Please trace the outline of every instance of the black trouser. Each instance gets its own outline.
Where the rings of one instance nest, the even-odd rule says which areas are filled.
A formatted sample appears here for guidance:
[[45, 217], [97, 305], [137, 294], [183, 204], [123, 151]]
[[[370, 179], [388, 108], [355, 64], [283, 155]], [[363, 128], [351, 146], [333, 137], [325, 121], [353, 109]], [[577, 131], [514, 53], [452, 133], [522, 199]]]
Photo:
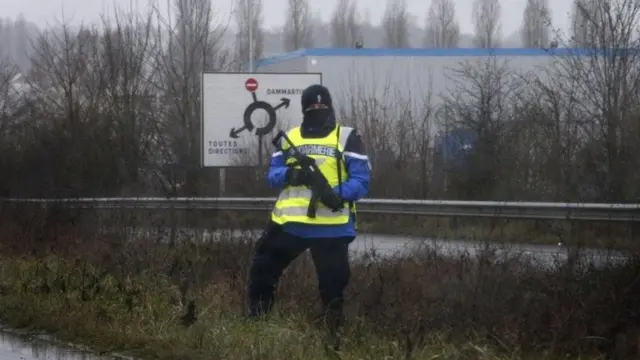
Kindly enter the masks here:
[[331, 329], [335, 329], [343, 324], [343, 292], [348, 283], [350, 274], [348, 247], [355, 237], [325, 238], [316, 238], [310, 239], [302, 238], [283, 232], [277, 224], [270, 224], [257, 243], [249, 275], [248, 299], [249, 303], [249, 317], [257, 317], [271, 310], [274, 303], [276, 286], [282, 273], [291, 262], [307, 249], [310, 250], [315, 267], [319, 285], [319, 291], [327, 322]]

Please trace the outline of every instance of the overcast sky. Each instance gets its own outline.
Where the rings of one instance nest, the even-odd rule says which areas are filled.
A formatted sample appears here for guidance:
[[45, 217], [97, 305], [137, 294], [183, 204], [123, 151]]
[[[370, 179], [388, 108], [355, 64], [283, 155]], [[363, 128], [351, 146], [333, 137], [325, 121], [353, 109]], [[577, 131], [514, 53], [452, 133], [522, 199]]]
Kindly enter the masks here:
[[[58, 22], [64, 17], [68, 22], [77, 23], [89, 23], [98, 21], [100, 13], [116, 4], [127, 7], [132, 4], [142, 10], [146, 7], [147, 0], [0, 0], [1, 16], [8, 17], [14, 17], [21, 13], [29, 20], [40, 25]], [[500, 0], [502, 8], [502, 26], [504, 35], [509, 35], [518, 29], [521, 23], [523, 10], [525, 6], [526, 0]], [[269, 27], [279, 26], [283, 23], [287, 0], [263, 0], [265, 25]], [[567, 32], [572, 0], [550, 0], [554, 28], [559, 28]], [[463, 33], [473, 33], [472, 22], [472, 0], [455, 0], [457, 16]], [[378, 23], [384, 11], [384, 0], [358, 0], [361, 9], [368, 8], [373, 22]], [[407, 0], [410, 12], [414, 14], [422, 25], [431, 0]], [[310, 0], [313, 9], [319, 13], [323, 19], [328, 19], [335, 6], [337, 0]], [[220, 12], [220, 19], [227, 18], [233, 8], [233, 4], [238, 0], [213, 0], [214, 8]], [[159, 0], [163, 3], [166, 9], [167, 0]]]

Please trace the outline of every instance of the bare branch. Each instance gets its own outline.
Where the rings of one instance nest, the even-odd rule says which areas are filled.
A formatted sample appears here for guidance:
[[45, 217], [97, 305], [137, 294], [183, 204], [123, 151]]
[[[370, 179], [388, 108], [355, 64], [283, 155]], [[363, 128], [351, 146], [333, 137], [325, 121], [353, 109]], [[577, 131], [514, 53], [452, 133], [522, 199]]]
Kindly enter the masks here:
[[[640, 138], [637, 128], [638, 104], [640, 99], [640, 57], [636, 50], [640, 44], [635, 36], [640, 18], [640, 3], [632, 0], [617, 0], [613, 1], [586, 1], [576, 2], [574, 46], [592, 47], [601, 49], [559, 59], [553, 73], [554, 78], [562, 79], [557, 96], [571, 97], [576, 104], [573, 116], [580, 121], [579, 125], [583, 141], [582, 160], [593, 166], [593, 171], [583, 177], [589, 179], [591, 189], [601, 189], [603, 197], [609, 200], [622, 200], [629, 194], [636, 193], [636, 185], [630, 180], [631, 170], [638, 162], [633, 154], [640, 149]], [[580, 185], [585, 188], [587, 181], [583, 181]]]
[[[177, 17], [175, 24], [169, 19], [162, 18], [160, 10], [155, 9], [158, 23], [166, 26], [159, 26], [156, 36], [159, 43], [165, 47], [158, 50], [154, 60], [155, 66], [162, 74], [156, 82], [162, 101], [162, 115], [158, 124], [159, 149], [167, 165], [180, 170], [175, 176], [172, 169], [164, 175], [171, 184], [171, 192], [176, 193], [179, 189], [186, 194], [196, 194], [200, 185], [200, 114], [201, 110], [200, 87], [201, 73], [206, 70], [211, 71], [226, 69], [228, 64], [227, 52], [222, 49], [221, 42], [222, 35], [226, 29], [226, 24], [214, 23], [214, 12], [210, 0], [175, 0], [175, 10]], [[168, 31], [168, 38], [163, 38]]]
[[550, 37], [551, 17], [550, 11], [548, 5], [548, 0], [528, 0], [523, 15], [523, 24], [521, 30], [521, 36], [524, 47], [531, 48], [545, 48], [549, 46]]
[[304, 48], [309, 48], [313, 46], [313, 38], [311, 12], [308, 0], [288, 0], [288, 6], [284, 29], [284, 47], [286, 51], [292, 51]]
[[445, 135], [449, 134], [454, 130], [466, 131], [473, 134], [476, 139], [474, 150], [462, 165], [458, 165], [457, 169], [449, 165], [444, 166], [444, 171], [452, 175], [447, 177], [453, 180], [452, 187], [458, 197], [473, 199], [484, 198], [500, 199], [509, 196], [501, 179], [509, 179], [508, 173], [510, 169], [509, 160], [504, 154], [506, 134], [511, 122], [513, 112], [511, 108], [516, 102], [522, 83], [514, 74], [507, 61], [491, 57], [474, 60], [465, 60], [457, 67], [453, 67], [447, 71], [449, 80], [455, 85], [445, 97], [445, 101], [439, 115]]
[[3, 141], [7, 141], [9, 136], [8, 130], [12, 125], [21, 109], [20, 108], [21, 103], [20, 99], [20, 95], [17, 88], [20, 85], [21, 77], [16, 66], [12, 65], [9, 61], [0, 60], [0, 138]]
[[238, 70], [243, 70], [248, 65], [253, 53], [253, 62], [263, 57], [264, 49], [263, 11], [263, 4], [262, 0], [238, 0], [237, 3], [235, 16], [237, 29], [236, 36], [236, 55]]
[[343, 48], [348, 47], [352, 47], [357, 41], [362, 40], [361, 28], [359, 19], [358, 18], [357, 8], [355, 0], [338, 0], [338, 2], [331, 19], [331, 42], [333, 47], [339, 47]]
[[384, 43], [387, 48], [404, 48], [409, 47], [409, 18], [408, 16], [406, 0], [387, 0], [387, 6], [382, 21], [384, 32]]
[[459, 25], [456, 19], [454, 0], [434, 0], [431, 4], [427, 15], [425, 36], [423, 43], [424, 47], [447, 48], [454, 48], [458, 46], [460, 38], [460, 30]]
[[500, 24], [501, 8], [499, 0], [474, 0], [473, 7], [473, 15], [475, 31], [474, 45], [479, 48], [495, 48], [500, 46], [501, 40], [501, 28]]

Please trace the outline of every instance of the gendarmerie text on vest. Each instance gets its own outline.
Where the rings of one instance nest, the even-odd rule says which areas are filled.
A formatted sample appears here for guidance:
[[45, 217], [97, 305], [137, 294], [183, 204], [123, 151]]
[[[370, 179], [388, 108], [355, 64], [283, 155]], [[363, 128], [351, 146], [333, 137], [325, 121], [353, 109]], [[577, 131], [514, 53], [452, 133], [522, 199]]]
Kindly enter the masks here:
[[[300, 152], [304, 155], [312, 155], [332, 157], [336, 157], [336, 148], [331, 146], [317, 145], [301, 145], [297, 147]], [[289, 156], [288, 152], [286, 155]]]

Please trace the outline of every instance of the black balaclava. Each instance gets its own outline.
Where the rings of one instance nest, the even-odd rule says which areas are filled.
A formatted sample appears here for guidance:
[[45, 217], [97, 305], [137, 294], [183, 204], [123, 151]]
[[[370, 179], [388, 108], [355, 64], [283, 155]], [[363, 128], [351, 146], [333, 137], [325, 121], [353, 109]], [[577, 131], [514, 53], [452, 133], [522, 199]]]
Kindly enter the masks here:
[[303, 136], [316, 136], [321, 137], [325, 136], [335, 128], [336, 124], [335, 115], [331, 96], [327, 88], [319, 84], [315, 84], [308, 87], [304, 90], [301, 96], [301, 106], [303, 114], [302, 128]]

